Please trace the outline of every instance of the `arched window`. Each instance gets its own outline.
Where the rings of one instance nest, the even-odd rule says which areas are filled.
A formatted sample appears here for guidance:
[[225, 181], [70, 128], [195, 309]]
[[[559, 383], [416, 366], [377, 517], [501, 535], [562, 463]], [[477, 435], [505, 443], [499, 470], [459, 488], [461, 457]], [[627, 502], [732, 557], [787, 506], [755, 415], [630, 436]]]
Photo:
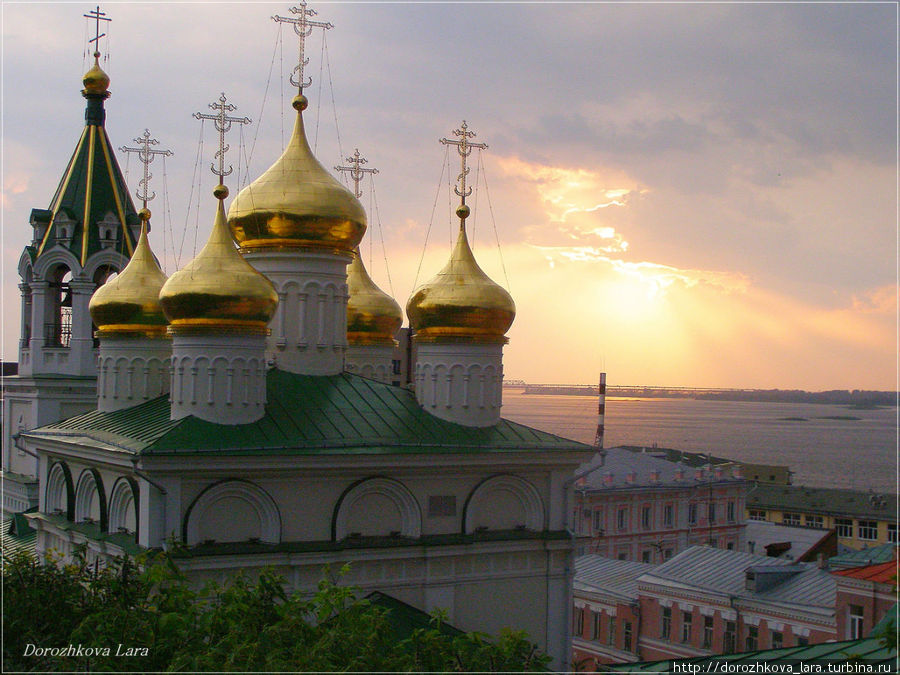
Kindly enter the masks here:
[[49, 347], [68, 347], [70, 342], [72, 323], [72, 299], [70, 285], [73, 273], [64, 265], [59, 265], [48, 272], [49, 293], [47, 299], [44, 331], [45, 345]]
[[332, 536], [335, 541], [357, 536], [398, 536], [416, 538], [421, 537], [421, 511], [418, 503], [410, 491], [401, 483], [395, 480], [381, 477], [372, 477], [356, 483], [348, 488], [338, 501], [333, 518]]
[[530, 482], [515, 475], [501, 474], [486, 479], [475, 488], [467, 500], [464, 511], [463, 523], [465, 534], [481, 530], [507, 530], [522, 529], [536, 531], [543, 531], [545, 520], [543, 503], [539, 492]]
[[98, 524], [103, 531], [108, 530], [107, 508], [103, 483], [99, 472], [93, 469], [85, 469], [79, 478], [75, 492], [75, 523], [92, 522]]
[[67, 465], [62, 462], [54, 462], [48, 471], [45, 495], [45, 513], [52, 515], [64, 515], [71, 521], [74, 517], [74, 494], [71, 473]]
[[225, 542], [256, 541], [264, 543], [279, 543], [281, 535], [281, 521], [278, 509], [270, 495], [257, 485], [245, 480], [229, 479], [209, 486], [196, 498], [187, 511], [183, 526], [183, 537], [188, 546], [208, 542]]
[[136, 484], [130, 479], [121, 476], [114, 485], [109, 502], [109, 532], [113, 534], [118, 533], [137, 534], [138, 526], [138, 489]]

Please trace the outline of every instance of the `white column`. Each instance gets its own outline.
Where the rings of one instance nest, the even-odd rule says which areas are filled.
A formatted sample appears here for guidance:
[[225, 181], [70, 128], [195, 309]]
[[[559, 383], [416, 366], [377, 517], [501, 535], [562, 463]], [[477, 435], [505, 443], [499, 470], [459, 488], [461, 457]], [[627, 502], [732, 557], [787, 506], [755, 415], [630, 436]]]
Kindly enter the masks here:
[[172, 345], [170, 340], [164, 337], [155, 338], [111, 335], [105, 335], [101, 337], [99, 353], [98, 410], [108, 412], [134, 406], [169, 391], [169, 378], [161, 377], [160, 382], [151, 384], [150, 372], [158, 373], [161, 368], [167, 368], [171, 357]]
[[72, 322], [67, 373], [72, 375], [91, 376], [96, 376], [96, 358], [93, 343], [92, 322], [88, 307], [90, 299], [95, 290], [93, 281], [81, 279], [72, 279], [69, 283], [72, 301]]

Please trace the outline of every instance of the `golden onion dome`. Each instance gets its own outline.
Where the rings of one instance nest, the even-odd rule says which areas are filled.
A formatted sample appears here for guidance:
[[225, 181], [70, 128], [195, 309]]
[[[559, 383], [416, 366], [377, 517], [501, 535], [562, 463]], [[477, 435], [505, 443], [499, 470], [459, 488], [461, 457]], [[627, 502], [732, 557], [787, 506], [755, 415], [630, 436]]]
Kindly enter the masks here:
[[396, 335], [402, 323], [402, 314], [399, 304], [376, 285], [368, 274], [357, 249], [347, 271], [347, 279], [349, 295], [347, 310], [347, 338], [350, 345], [394, 344]]
[[515, 318], [515, 304], [509, 293], [489, 278], [477, 264], [467, 239], [464, 222], [465, 216], [457, 211], [463, 219], [457, 241], [448, 263], [435, 277], [417, 289], [407, 303], [407, 314], [418, 341], [423, 342], [457, 341], [506, 343], [505, 334]]
[[236, 332], [265, 333], [278, 304], [278, 296], [271, 282], [245, 261], [235, 247], [227, 227], [223, 201], [229, 192], [221, 185], [214, 190], [219, 201], [213, 228], [207, 243], [198, 255], [182, 269], [172, 275], [160, 291], [159, 299], [173, 333], [194, 332]]
[[230, 206], [228, 220], [234, 238], [243, 250], [271, 248], [316, 248], [351, 253], [359, 243], [366, 229], [366, 215], [357, 198], [322, 166], [314, 156], [306, 139], [302, 115], [307, 99], [300, 94], [293, 102], [297, 115], [292, 136], [281, 157], [264, 173], [240, 192]]
[[84, 92], [86, 94], [103, 95], [108, 93], [108, 89], [110, 82], [110, 77], [99, 67], [99, 53], [94, 53], [95, 60], [94, 64], [85, 74], [83, 78]]
[[98, 288], [90, 299], [89, 310], [93, 322], [98, 328], [98, 335], [124, 335], [154, 337], [166, 337], [167, 321], [159, 302], [159, 293], [167, 278], [158, 265], [150, 248], [147, 235], [148, 210], [142, 209], [141, 215], [142, 221], [140, 237], [129, 262], [120, 274]]

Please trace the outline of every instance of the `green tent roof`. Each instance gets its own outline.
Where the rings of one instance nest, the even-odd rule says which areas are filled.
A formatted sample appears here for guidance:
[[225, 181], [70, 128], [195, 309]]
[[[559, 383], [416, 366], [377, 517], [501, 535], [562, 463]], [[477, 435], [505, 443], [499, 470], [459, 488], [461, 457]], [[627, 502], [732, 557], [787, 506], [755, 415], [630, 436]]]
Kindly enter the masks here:
[[468, 427], [436, 418], [421, 408], [411, 391], [347, 373], [331, 376], [299, 375], [272, 369], [267, 376], [267, 403], [265, 415], [259, 421], [242, 425], [219, 425], [191, 417], [170, 421], [170, 405], [165, 395], [131, 408], [112, 412], [93, 411], [27, 432], [27, 436], [50, 437], [81, 437], [118, 447], [124, 451], [146, 455], [217, 454], [353, 454], [513, 452], [526, 450], [590, 452], [590, 446], [506, 420], [490, 427]]

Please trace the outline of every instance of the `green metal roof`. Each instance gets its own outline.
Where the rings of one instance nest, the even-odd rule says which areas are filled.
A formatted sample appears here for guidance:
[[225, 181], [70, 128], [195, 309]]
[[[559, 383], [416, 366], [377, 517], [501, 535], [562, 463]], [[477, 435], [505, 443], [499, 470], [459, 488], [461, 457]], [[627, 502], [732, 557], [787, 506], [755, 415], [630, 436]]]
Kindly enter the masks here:
[[897, 556], [898, 548], [898, 544], [888, 543], [885, 544], [855, 551], [851, 551], [840, 555], [834, 556], [828, 559], [829, 566], [837, 567], [851, 567], [864, 566], [888, 562], [892, 560]]
[[[387, 610], [388, 625], [394, 640], [398, 642], [409, 637], [416, 629], [427, 629], [433, 627], [431, 615], [380, 591], [375, 591], [364, 596], [370, 603]], [[447, 623], [442, 622], [439, 628], [440, 632], [451, 637], [461, 635], [462, 631]]]
[[170, 421], [170, 405], [166, 395], [131, 408], [112, 412], [93, 411], [27, 432], [26, 436], [47, 437], [81, 437], [113, 445], [126, 451], [145, 455], [220, 454], [302, 454], [309, 455], [354, 454], [515, 452], [525, 450], [590, 452], [590, 446], [506, 420], [490, 427], [468, 427], [436, 418], [422, 409], [408, 390], [347, 373], [331, 376], [299, 375], [273, 369], [267, 376], [267, 403], [265, 415], [259, 421], [243, 425], [219, 425], [191, 417]]
[[[103, 124], [103, 100], [96, 100], [89, 100], [85, 126], [48, 209], [33, 209], [31, 219], [47, 223], [47, 229], [37, 251], [38, 257], [58, 243], [63, 244], [84, 266], [89, 256], [102, 249], [100, 228], [96, 224], [110, 214], [120, 225], [111, 247], [129, 258], [132, 254], [140, 223], [111, 144]], [[67, 234], [68, 243], [58, 241], [54, 223], [64, 218], [74, 224]]]
[[[30, 527], [23, 513], [18, 513], [3, 521], [0, 527], [0, 559], [18, 551], [26, 551], [34, 556], [36, 541], [36, 531]], [[25, 513], [36, 511], [36, 507], [24, 512]]]
[[[700, 668], [695, 672], [726, 672], [723, 663], [734, 664], [747, 664], [762, 663], [772, 665], [784, 660], [795, 664], [795, 672], [799, 672], [798, 662], [846, 661], [852, 658], [860, 658], [865, 664], [890, 663], [897, 665], [897, 651], [884, 646], [881, 640], [876, 638], [825, 643], [803, 647], [794, 647], [672, 660], [651, 661], [626, 664], [605, 665], [600, 666], [601, 672], [638, 672], [661, 673], [684, 672], [687, 664]], [[676, 663], [680, 666], [677, 672], [674, 667]]]

